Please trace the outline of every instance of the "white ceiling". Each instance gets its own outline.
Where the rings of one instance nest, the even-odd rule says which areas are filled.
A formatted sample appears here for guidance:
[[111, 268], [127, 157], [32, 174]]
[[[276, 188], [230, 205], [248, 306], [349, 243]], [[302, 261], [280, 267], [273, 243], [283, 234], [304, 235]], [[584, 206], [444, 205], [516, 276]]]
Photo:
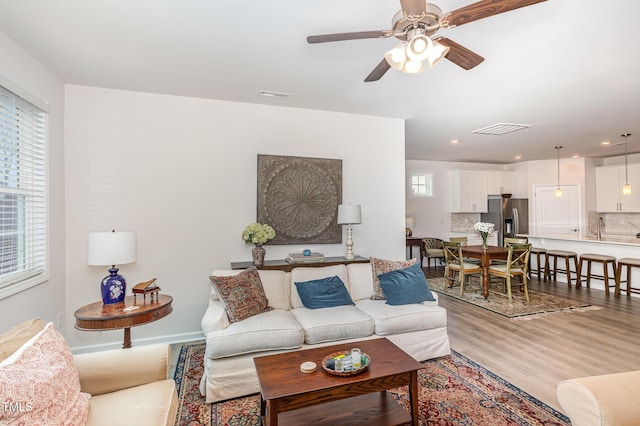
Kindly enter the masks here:
[[[399, 42], [394, 38], [358, 40], [309, 45], [305, 36], [341, 32], [390, 29], [392, 16], [401, 8], [396, 0], [0, 0], [0, 29], [66, 83], [186, 96], [354, 113], [406, 119], [406, 157], [410, 159], [510, 163], [520, 154], [522, 161], [556, 158], [555, 145], [562, 145], [561, 158], [573, 155], [600, 157], [624, 154], [624, 145], [602, 148], [601, 140], [623, 141], [619, 134], [629, 131], [628, 152], [640, 152], [640, 56], [637, 44], [640, 39], [640, 2], [632, 0], [551, 0], [451, 29], [437, 32], [482, 55], [486, 61], [468, 72], [446, 60], [418, 75], [406, 75], [391, 68], [379, 82], [364, 83], [364, 79], [387, 51]], [[500, 122], [532, 125], [528, 129], [500, 136], [474, 135], [471, 131]], [[466, 0], [437, 0], [437, 4], [445, 13], [471, 3]], [[290, 93], [290, 99], [263, 98], [257, 95], [259, 89]], [[452, 145], [450, 139], [460, 139], [460, 144]]]

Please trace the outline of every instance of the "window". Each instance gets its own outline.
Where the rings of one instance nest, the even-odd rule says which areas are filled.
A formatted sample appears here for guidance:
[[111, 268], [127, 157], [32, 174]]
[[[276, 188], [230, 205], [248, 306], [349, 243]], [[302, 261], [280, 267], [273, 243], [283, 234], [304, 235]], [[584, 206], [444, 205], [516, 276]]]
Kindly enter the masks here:
[[47, 254], [46, 169], [46, 135], [47, 113], [21, 97], [0, 86], [0, 299], [42, 282], [47, 278]]
[[411, 178], [411, 197], [433, 197], [433, 173], [429, 172], [430, 173], [412, 173]]

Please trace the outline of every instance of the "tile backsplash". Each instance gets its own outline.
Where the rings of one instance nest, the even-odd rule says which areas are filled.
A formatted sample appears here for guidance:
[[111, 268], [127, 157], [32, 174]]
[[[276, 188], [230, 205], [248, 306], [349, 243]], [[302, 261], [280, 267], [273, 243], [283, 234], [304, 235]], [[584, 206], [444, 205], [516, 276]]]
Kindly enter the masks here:
[[589, 235], [595, 235], [597, 231], [597, 223], [598, 217], [602, 217], [605, 225], [604, 229], [601, 230], [602, 233], [611, 234], [635, 236], [640, 230], [640, 213], [599, 213], [591, 210], [588, 214], [588, 229], [587, 231]]
[[451, 213], [451, 231], [460, 232], [474, 232], [473, 224], [480, 221], [480, 213]]

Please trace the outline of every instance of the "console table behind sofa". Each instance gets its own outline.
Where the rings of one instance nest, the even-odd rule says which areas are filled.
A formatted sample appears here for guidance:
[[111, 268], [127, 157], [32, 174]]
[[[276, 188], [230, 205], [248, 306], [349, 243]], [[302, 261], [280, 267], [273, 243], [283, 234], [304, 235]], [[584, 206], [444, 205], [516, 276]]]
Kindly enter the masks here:
[[[279, 270], [289, 272], [294, 268], [301, 267], [317, 267], [337, 265], [342, 264], [346, 265], [352, 263], [369, 263], [369, 259], [364, 257], [357, 256], [352, 260], [347, 260], [343, 257], [327, 257], [321, 262], [304, 262], [290, 263], [283, 259], [281, 260], [269, 260], [264, 262], [264, 265], [257, 267], [257, 269], [270, 270]], [[252, 261], [243, 261], [241, 262], [231, 262], [231, 269], [235, 270], [242, 269], [246, 269], [254, 265]]]

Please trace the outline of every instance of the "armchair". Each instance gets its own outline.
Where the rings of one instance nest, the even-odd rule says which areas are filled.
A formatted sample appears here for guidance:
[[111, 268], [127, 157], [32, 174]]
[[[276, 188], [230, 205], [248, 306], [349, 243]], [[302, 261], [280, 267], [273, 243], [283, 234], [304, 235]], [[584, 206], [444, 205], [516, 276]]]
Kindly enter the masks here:
[[436, 238], [426, 237], [428, 238], [423, 238], [423, 242], [422, 246], [424, 250], [423, 257], [427, 258], [427, 267], [430, 268], [431, 266], [431, 259], [434, 259], [436, 264], [438, 260], [444, 261], [444, 251], [442, 247], [442, 240]]

